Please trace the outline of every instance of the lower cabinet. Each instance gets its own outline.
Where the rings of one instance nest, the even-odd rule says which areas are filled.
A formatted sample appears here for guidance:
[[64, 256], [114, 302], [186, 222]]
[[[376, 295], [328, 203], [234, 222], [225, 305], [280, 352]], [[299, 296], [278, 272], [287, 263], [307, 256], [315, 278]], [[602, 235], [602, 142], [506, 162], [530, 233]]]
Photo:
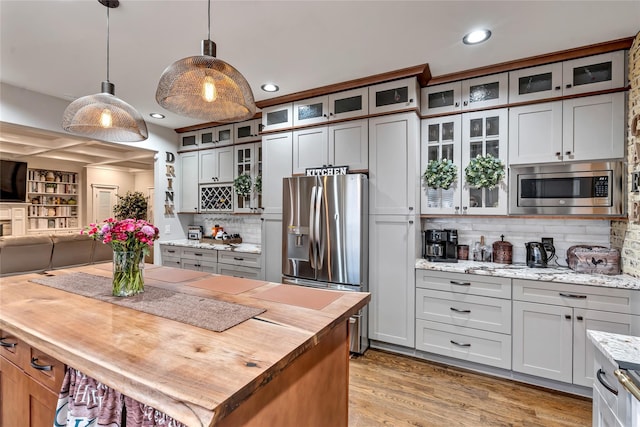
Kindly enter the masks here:
[[586, 334], [587, 329], [629, 335], [638, 335], [640, 331], [640, 308], [637, 291], [602, 287], [513, 279], [513, 371], [587, 387], [593, 387], [593, 348], [589, 343]]
[[161, 249], [162, 265], [167, 266], [224, 275], [256, 279], [264, 279], [261, 257], [263, 255], [260, 254], [222, 250], [185, 247], [174, 245], [160, 244]]
[[278, 214], [263, 214], [261, 219], [262, 225], [261, 235], [262, 247], [262, 258], [264, 277], [266, 281], [278, 283], [282, 283], [282, 246], [283, 232], [282, 215]]
[[424, 270], [416, 270], [416, 349], [423, 351], [506, 369], [511, 369], [511, 279]]
[[51, 427], [54, 423], [58, 395], [64, 378], [65, 368], [63, 364], [32, 347], [0, 330], [0, 426]]
[[261, 254], [232, 252], [230, 251], [218, 251], [218, 274], [259, 280], [264, 278], [261, 266]]
[[419, 218], [414, 216], [398, 215], [370, 215], [369, 220], [369, 288], [372, 300], [369, 304], [369, 339], [414, 348], [415, 340], [415, 260], [418, 253], [419, 238], [416, 231], [419, 227]]
[[207, 272], [210, 273], [217, 273], [217, 251], [213, 249], [209, 249], [189, 248], [186, 247], [182, 248], [181, 263], [183, 269]]

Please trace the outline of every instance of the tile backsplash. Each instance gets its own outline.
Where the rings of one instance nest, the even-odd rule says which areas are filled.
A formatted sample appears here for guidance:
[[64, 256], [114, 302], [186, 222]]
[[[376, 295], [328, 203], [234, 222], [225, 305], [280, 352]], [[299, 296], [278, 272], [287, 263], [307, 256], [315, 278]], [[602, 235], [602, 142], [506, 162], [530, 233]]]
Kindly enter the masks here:
[[216, 225], [223, 227], [226, 232], [230, 234], [239, 234], [245, 243], [250, 243], [261, 244], [261, 220], [259, 215], [242, 215], [220, 214], [200, 214], [194, 215], [193, 224], [202, 226], [204, 231], [204, 236], [210, 236], [212, 227]]
[[458, 244], [467, 244], [471, 247], [481, 236], [485, 236], [485, 244], [491, 245], [504, 235], [504, 240], [510, 242], [513, 246], [512, 259], [514, 263], [526, 263], [526, 254], [525, 243], [532, 241], [540, 241], [544, 237], [550, 237], [554, 239], [557, 259], [550, 262], [552, 266], [556, 264], [566, 266], [566, 251], [571, 246], [580, 244], [595, 245], [611, 247], [611, 220], [591, 220], [514, 218], [484, 218], [476, 217], [470, 218], [448, 217], [422, 219], [422, 230], [431, 229], [458, 229]]

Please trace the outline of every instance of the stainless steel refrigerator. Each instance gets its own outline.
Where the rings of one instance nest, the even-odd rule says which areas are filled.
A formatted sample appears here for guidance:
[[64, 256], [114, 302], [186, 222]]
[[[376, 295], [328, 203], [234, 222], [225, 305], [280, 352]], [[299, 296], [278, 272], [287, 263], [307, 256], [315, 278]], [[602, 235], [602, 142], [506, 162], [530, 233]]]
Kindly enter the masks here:
[[[368, 180], [364, 174], [346, 174], [348, 175], [294, 177], [283, 179], [283, 252], [282, 261], [283, 283], [348, 291], [368, 291]], [[351, 351], [361, 354], [368, 347], [367, 326], [366, 308], [351, 319]]]

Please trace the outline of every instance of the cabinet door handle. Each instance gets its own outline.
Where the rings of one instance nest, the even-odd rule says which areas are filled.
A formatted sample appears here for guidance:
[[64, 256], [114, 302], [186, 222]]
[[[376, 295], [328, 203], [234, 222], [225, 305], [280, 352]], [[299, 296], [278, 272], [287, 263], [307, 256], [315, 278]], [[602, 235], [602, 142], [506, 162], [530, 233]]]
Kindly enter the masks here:
[[566, 88], [571, 88], [572, 86], [572, 84], [566, 84]]
[[450, 284], [464, 286], [471, 286], [471, 283], [469, 282], [464, 282], [450, 280]]
[[579, 321], [583, 321], [583, 316], [578, 316], [575, 318]]
[[570, 315], [565, 315], [565, 319], [570, 320], [571, 320], [572, 316]]
[[586, 295], [582, 295], [572, 294], [560, 292], [559, 295], [563, 297], [569, 298], [580, 299], [587, 299], [587, 297]]
[[455, 107], [459, 107], [460, 105], [460, 103], [459, 102], [455, 102], [454, 105]]
[[239, 257], [235, 257], [232, 259], [239, 261], [244, 261], [244, 258]]
[[453, 340], [450, 340], [450, 344], [451, 343], [457, 346], [462, 347], [471, 347], [471, 344], [467, 343], [460, 343]]
[[408, 220], [410, 221], [407, 223], [412, 224], [415, 222], [413, 220]]
[[471, 313], [471, 310], [464, 310], [458, 309], [454, 307], [450, 307], [450, 310], [459, 313]]
[[558, 157], [560, 157], [562, 155], [561, 152], [557, 152], [554, 154]]
[[196, 253], [193, 255], [198, 256], [203, 256], [203, 254], [201, 253]]
[[568, 156], [571, 155], [572, 152], [570, 151], [566, 151], [565, 154], [566, 155]]
[[557, 90], [561, 90], [561, 86], [555, 86], [554, 90], [555, 88], [556, 92]]
[[606, 375], [605, 371], [601, 368], [597, 370], [597, 378], [598, 380], [608, 391], [617, 396], [618, 394], [618, 390], [607, 383], [604, 379]]
[[17, 345], [17, 343], [10, 343], [3, 341], [8, 338], [0, 338], [0, 345], [1, 347], [10, 348], [15, 348]]
[[168, 253], [175, 253], [175, 250], [167, 250]]
[[38, 359], [39, 358], [33, 358], [32, 356], [30, 363], [31, 367], [38, 370], [45, 371], [51, 371], [53, 367], [51, 366], [53, 365], [45, 365], [39, 364], [37, 363]]

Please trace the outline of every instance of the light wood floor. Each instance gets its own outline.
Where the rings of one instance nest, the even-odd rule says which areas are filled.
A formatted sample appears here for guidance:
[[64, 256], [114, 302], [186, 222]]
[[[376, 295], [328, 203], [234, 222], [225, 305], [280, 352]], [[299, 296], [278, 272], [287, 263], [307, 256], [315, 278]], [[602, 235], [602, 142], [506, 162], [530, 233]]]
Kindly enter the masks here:
[[584, 398], [470, 372], [391, 353], [370, 349], [364, 355], [350, 360], [349, 417], [349, 427], [403, 426], [438, 427], [468, 426], [473, 427], [489, 426], [558, 427], [591, 426], [591, 399]]

